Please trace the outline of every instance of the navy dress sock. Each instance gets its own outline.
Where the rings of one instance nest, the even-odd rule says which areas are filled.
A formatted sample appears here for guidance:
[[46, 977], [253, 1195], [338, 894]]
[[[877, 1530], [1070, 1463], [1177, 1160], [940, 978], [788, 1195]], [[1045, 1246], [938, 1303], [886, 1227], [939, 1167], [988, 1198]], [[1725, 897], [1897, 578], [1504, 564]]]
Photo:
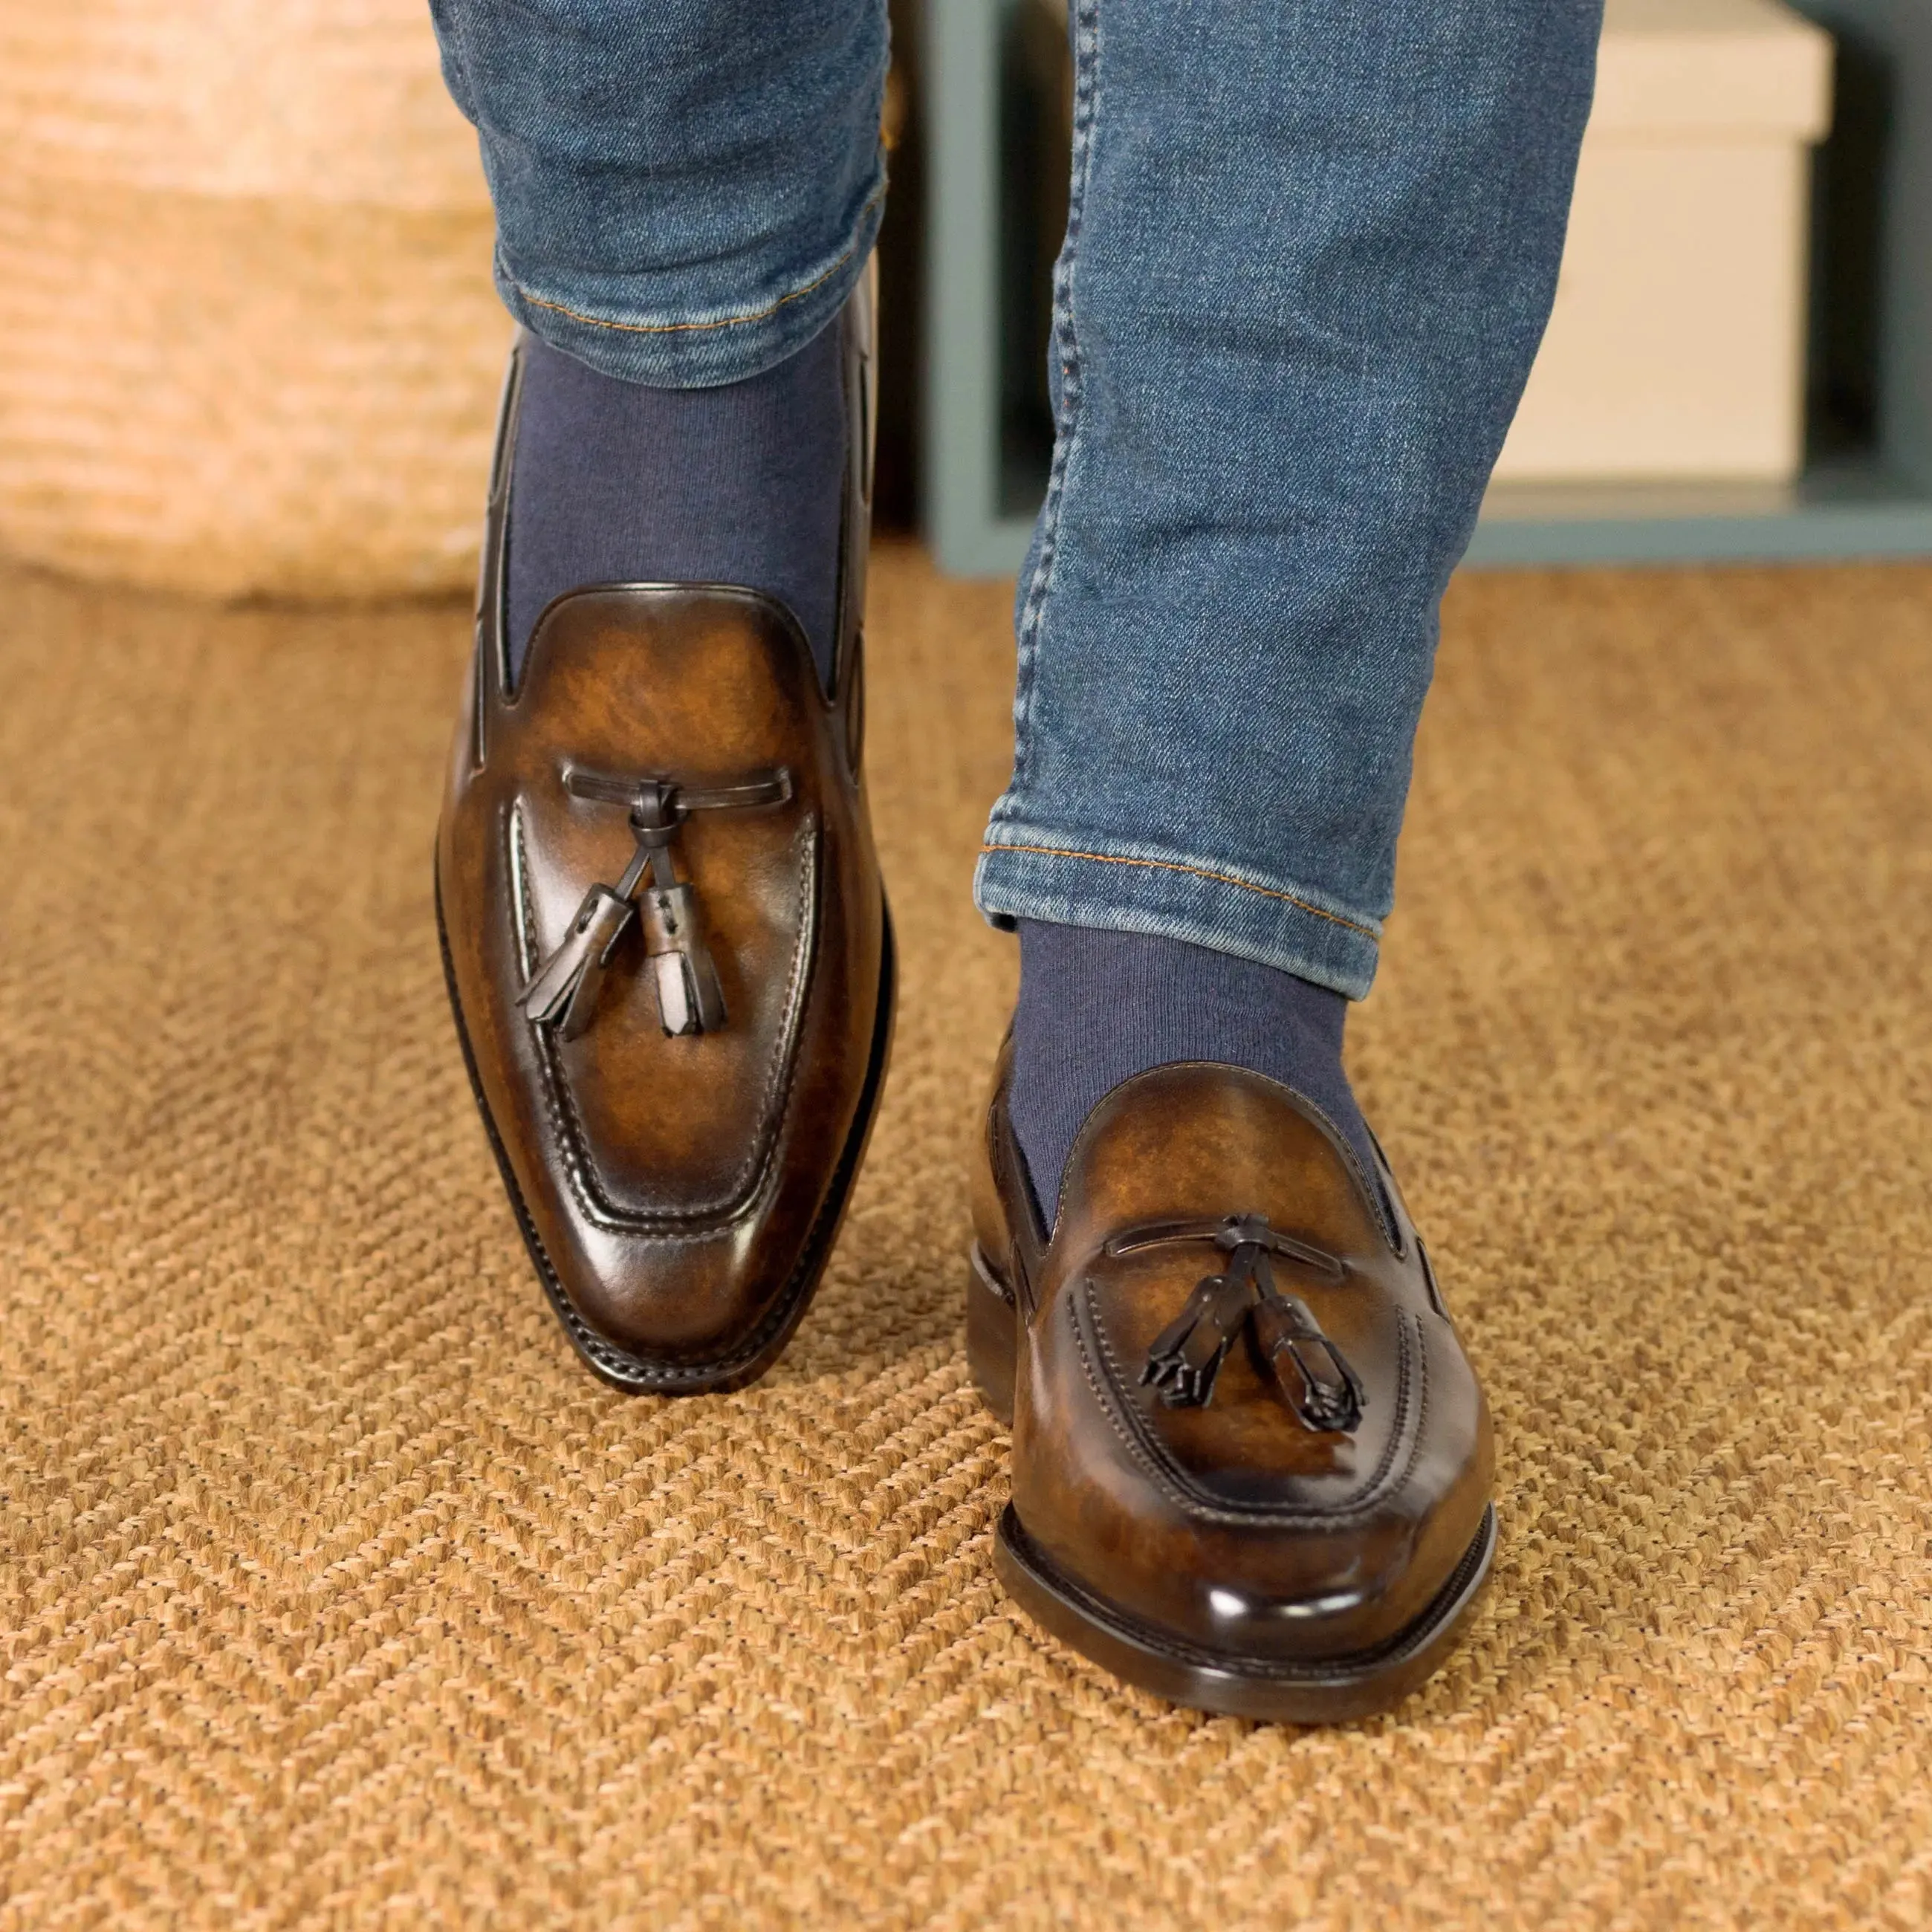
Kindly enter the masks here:
[[526, 346], [509, 514], [507, 613], [513, 676], [518, 675], [537, 618], [554, 596], [589, 584], [630, 581], [716, 582], [749, 586], [772, 594], [793, 611], [809, 639], [822, 681], [830, 684], [847, 436], [840, 330], [835, 323], [776, 368], [737, 384], [702, 389], [653, 388], [608, 378], [532, 337]]
[[1110, 1089], [1135, 1074], [1171, 1061], [1204, 1060], [1238, 1065], [1276, 1078], [1322, 1110], [1372, 1178], [1376, 1171], [1368, 1132], [1341, 1064], [1347, 1000], [1342, 995], [1277, 969], [1172, 938], [1021, 921], [1022, 981], [1014, 1022], [1014, 1058], [1010, 1103], [1012, 1123], [1046, 1220], [1054, 1222], [1064, 1163], [1088, 1113]]

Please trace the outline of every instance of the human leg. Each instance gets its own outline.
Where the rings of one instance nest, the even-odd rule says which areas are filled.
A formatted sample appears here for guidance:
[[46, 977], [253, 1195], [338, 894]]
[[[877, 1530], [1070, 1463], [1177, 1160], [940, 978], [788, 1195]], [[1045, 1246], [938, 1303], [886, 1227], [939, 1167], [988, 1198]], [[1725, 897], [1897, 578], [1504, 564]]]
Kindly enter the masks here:
[[980, 1180], [970, 1330], [981, 1385], [1015, 1417], [1015, 1502], [1000, 1532], [1004, 1573], [1035, 1615], [1098, 1660], [1164, 1694], [1251, 1715], [1343, 1716], [1388, 1701], [1433, 1666], [1469, 1604], [1493, 1539], [1489, 1419], [1425, 1255], [1340, 1070], [1342, 1012], [1372, 977], [1442, 590], [1464, 545], [1547, 315], [1593, 68], [1596, 0], [1239, 1], [1202, 18], [1173, 0], [1074, 0], [1076, 170], [1052, 346], [1058, 434], [1052, 482], [1018, 596], [1016, 769], [986, 834], [979, 903], [1022, 932], [1022, 994], [996, 1084]]
[[884, 7], [868, 2], [777, 10], [736, 0], [692, 0], [648, 8], [566, 0], [540, 10], [490, 0], [435, 0], [452, 92], [477, 127], [498, 214], [496, 278], [507, 305], [532, 335], [524, 363], [516, 496], [511, 506], [508, 614], [512, 669], [550, 598], [589, 581], [731, 581], [768, 590], [794, 610], [830, 678], [840, 478], [845, 458], [838, 356], [826, 327], [848, 298], [875, 238], [885, 190], [877, 131], [886, 54]]
[[871, 307], [862, 272], [878, 220], [884, 10], [873, 0], [838, 0], [806, 14], [721, 0], [654, 6], [442, 0], [436, 10], [453, 91], [478, 124], [500, 218], [499, 286], [526, 328], [512, 362], [488, 520], [474, 675], [458, 728], [437, 851], [438, 902], [453, 1008], [479, 1103], [537, 1274], [578, 1352], [604, 1379], [632, 1392], [685, 1393], [737, 1386], [770, 1364], [801, 1316], [830, 1250], [877, 1102], [892, 1018], [892, 946], [859, 773], [858, 635], [869, 510]]
[[809, 342], [839, 310], [858, 279], [884, 208], [884, 176], [878, 136], [886, 54], [886, 12], [875, 0], [830, 0], [809, 8], [774, 8], [754, 0], [432, 0], [447, 80], [458, 104], [477, 127], [498, 219], [497, 284], [513, 316], [546, 342], [610, 377], [665, 388], [715, 386], [754, 377]]
[[[1172, 0], [1084, 0], [1073, 17], [1078, 72], [1073, 212], [1057, 280], [1052, 366], [1059, 432], [1052, 483], [1017, 602], [1020, 658], [1013, 780], [994, 809], [976, 883], [980, 905], [996, 918], [1156, 935], [1272, 968], [1350, 999], [1366, 993], [1388, 909], [1414, 726], [1431, 670], [1438, 598], [1464, 544], [1548, 314], [1592, 68], [1596, 0], [1242, 5], [1217, 12], [1213, 34]], [[1214, 1039], [1182, 1012], [1215, 1004], [1224, 970], [1167, 947], [1143, 971], [1150, 987], [1192, 978], [1191, 991], [1079, 1016], [1077, 1053], [1047, 1024], [1028, 1026], [1016, 1069], [1017, 1105], [1047, 1172], [1034, 1175], [1049, 1211], [1073, 1118], [1136, 1066], [1212, 1052]], [[1036, 947], [1052, 992], [1024, 1022], [1070, 1006], [1082, 953], [1121, 951], [1062, 938]], [[1292, 989], [1276, 1000], [1283, 1036], [1310, 1002]], [[1314, 1034], [1339, 1038], [1340, 1005]]]

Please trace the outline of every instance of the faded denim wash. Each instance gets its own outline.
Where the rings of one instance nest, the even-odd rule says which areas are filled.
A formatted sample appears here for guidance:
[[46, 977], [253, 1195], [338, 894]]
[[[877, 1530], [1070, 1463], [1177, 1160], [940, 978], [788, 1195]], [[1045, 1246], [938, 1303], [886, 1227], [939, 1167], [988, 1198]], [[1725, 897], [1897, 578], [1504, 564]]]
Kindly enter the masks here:
[[[1051, 368], [1058, 433], [1050, 486], [1018, 590], [1016, 767], [988, 826], [975, 890], [988, 915], [1160, 933], [1262, 961], [1360, 998], [1372, 977], [1444, 586], [1462, 549], [1547, 318], [1592, 79], [1601, 0], [1074, 0], [1075, 148], [1070, 226], [1058, 268]], [[807, 341], [843, 302], [876, 233], [883, 182], [876, 130], [887, 40], [881, 2], [434, 0], [452, 92], [478, 127], [500, 219], [499, 280], [513, 312], [547, 340], [614, 376], [680, 387], [728, 382], [764, 368]]]

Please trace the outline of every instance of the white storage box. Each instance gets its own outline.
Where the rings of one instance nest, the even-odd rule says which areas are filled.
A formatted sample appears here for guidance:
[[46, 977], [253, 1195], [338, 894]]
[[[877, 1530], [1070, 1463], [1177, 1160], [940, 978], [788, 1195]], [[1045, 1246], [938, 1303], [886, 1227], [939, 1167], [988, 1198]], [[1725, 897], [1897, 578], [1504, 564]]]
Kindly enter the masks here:
[[1831, 41], [1822, 31], [1775, 0], [1608, 0], [1595, 104], [1582, 146], [1571, 224], [1550, 326], [1495, 475], [1508, 484], [1672, 479], [1784, 481], [1802, 465], [1810, 146], [1826, 132], [1830, 115]]

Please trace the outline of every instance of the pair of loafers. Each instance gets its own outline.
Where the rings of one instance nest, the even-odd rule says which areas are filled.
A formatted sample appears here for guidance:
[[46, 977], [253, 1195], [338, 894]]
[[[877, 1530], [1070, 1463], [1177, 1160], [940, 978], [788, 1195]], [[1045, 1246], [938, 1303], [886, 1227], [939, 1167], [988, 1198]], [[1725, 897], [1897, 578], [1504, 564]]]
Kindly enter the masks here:
[[[869, 511], [873, 356], [868, 289], [842, 318], [850, 424], [837, 648], [828, 690], [797, 622], [771, 598], [726, 585], [621, 584], [573, 591], [544, 613], [514, 680], [504, 628], [504, 542], [518, 396], [513, 357], [493, 476], [474, 662], [455, 735], [436, 854], [436, 908], [452, 1008], [475, 1093], [536, 1271], [571, 1341], [593, 1373], [627, 1393], [688, 1394], [742, 1387], [771, 1365], [807, 1310], [841, 1222], [884, 1082], [895, 1001], [893, 940], [864, 794], [862, 612]], [[999, 1525], [996, 1560], [1007, 1587], [1046, 1630], [1119, 1677], [1174, 1702], [1248, 1717], [1323, 1722], [1390, 1704], [1436, 1668], [1468, 1612], [1494, 1548], [1490, 1419], [1387, 1166], [1367, 1174], [1318, 1114], [1278, 1084], [1230, 1066], [1166, 1066], [1118, 1087], [1094, 1111], [1070, 1158], [1054, 1225], [1042, 1226], [1007, 1123], [1003, 1052], [975, 1178], [967, 1328], [971, 1369], [988, 1404], [1013, 1426], [1013, 1497]]]

